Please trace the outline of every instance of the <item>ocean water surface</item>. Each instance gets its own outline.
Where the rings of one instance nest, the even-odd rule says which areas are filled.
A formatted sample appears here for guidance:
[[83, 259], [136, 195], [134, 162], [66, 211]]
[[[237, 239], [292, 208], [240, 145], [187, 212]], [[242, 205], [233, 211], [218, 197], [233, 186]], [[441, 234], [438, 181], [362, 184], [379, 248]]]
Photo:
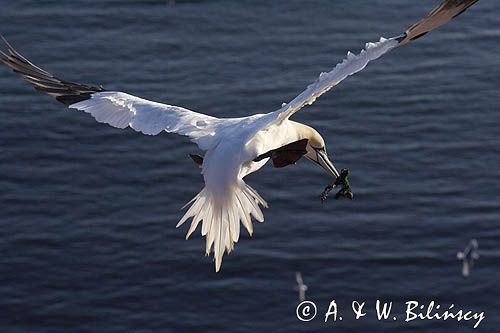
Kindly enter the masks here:
[[[337, 166], [348, 167], [356, 199], [320, 202], [319, 195], [330, 180], [318, 167], [304, 160], [292, 167], [274, 169], [270, 164], [246, 179], [269, 203], [264, 224], [256, 223], [253, 237], [243, 233], [233, 253], [225, 256], [221, 273], [215, 273], [212, 258], [204, 256], [205, 240], [196, 232], [189, 241], [183, 240], [187, 228], [175, 229], [183, 205], [203, 188], [203, 179], [187, 154], [200, 152], [187, 138], [166, 133], [153, 137], [96, 123], [90, 115], [70, 109], [36, 92], [4, 67], [0, 68], [0, 332], [472, 332], [473, 322], [415, 320], [404, 322], [404, 303], [413, 300], [486, 313], [477, 331], [495, 332], [500, 325], [500, 113], [500, 10], [496, 1], [480, 1], [460, 18], [419, 40], [380, 58], [293, 117], [314, 127], [322, 134]], [[272, 111], [298, 94], [322, 72], [330, 70], [349, 50], [358, 52], [368, 42], [396, 35], [429, 11], [438, 1], [180, 1], [24, 1], [3, 2], [0, 14], [0, 31], [19, 51], [40, 66], [68, 80], [90, 83], [221, 117], [236, 117]], [[318, 305], [318, 316], [310, 322], [299, 321], [295, 313], [298, 302], [294, 272], [301, 271], [308, 288], [307, 297]], [[472, 238], [478, 239], [480, 256], [468, 279], [462, 278], [456, 254]], [[376, 300], [393, 301], [396, 320], [378, 321], [373, 311]], [[345, 320], [324, 323], [324, 313], [334, 298]], [[352, 300], [366, 301], [367, 317], [356, 321], [350, 308]]]

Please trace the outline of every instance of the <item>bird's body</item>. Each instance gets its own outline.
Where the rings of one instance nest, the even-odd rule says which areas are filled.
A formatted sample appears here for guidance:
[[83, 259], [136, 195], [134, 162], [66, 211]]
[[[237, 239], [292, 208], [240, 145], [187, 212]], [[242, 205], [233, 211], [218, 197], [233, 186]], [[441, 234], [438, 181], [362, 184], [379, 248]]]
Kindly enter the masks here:
[[378, 42], [365, 44], [365, 49], [356, 55], [348, 51], [347, 58], [337, 65], [329, 73], [321, 73], [320, 77], [289, 103], [284, 103], [278, 110], [264, 114], [257, 114], [246, 117], [221, 119], [175, 106], [150, 101], [121, 92], [107, 91], [102, 87], [79, 84], [60, 79], [36, 66], [21, 55], [6, 40], [7, 52], [0, 51], [0, 60], [35, 86], [37, 90], [52, 96], [70, 108], [90, 113], [97, 121], [119, 128], [131, 128], [146, 135], [156, 135], [164, 131], [187, 136], [204, 152], [204, 157], [196, 156], [195, 161], [201, 165], [205, 186], [190, 203], [190, 207], [179, 222], [178, 227], [192, 217], [187, 238], [201, 222], [201, 234], [207, 237], [206, 251], [208, 255], [213, 248], [217, 272], [220, 268], [224, 252], [232, 250], [240, 235], [240, 222], [252, 234], [252, 217], [261, 222], [265, 219], [260, 206], [268, 207], [266, 201], [243, 180], [245, 176], [260, 169], [271, 158], [275, 167], [281, 167], [293, 164], [303, 156], [321, 166], [337, 180], [340, 175], [327, 155], [324, 141], [316, 130], [306, 125], [295, 122], [289, 119], [295, 112], [312, 103], [320, 96], [334, 87], [347, 77], [362, 70], [367, 64], [393, 49], [405, 44], [446, 23], [463, 12], [478, 0], [444, 0], [442, 4], [423, 19], [398, 36], [389, 39], [381, 38]]
[[253, 232], [251, 216], [261, 223], [265, 220], [259, 205], [267, 207], [267, 202], [252, 188], [244, 182], [244, 177], [262, 168], [270, 158], [265, 158], [259, 161], [253, 161], [259, 156], [269, 151], [274, 150], [298, 140], [300, 136], [293, 122], [288, 119], [279, 125], [269, 125], [269, 119], [274, 115], [268, 114], [225, 120], [230, 124], [219, 131], [220, 142], [205, 152], [202, 165], [202, 172], [205, 184], [204, 188], [193, 200], [190, 208], [179, 222], [178, 226], [182, 225], [188, 218], [194, 218], [186, 238], [197, 228], [198, 223], [202, 221], [202, 234], [207, 237], [206, 253], [209, 254], [213, 243], [216, 262], [216, 269], [219, 270], [224, 250], [231, 251], [240, 234], [240, 221], [245, 227], [251, 236]]

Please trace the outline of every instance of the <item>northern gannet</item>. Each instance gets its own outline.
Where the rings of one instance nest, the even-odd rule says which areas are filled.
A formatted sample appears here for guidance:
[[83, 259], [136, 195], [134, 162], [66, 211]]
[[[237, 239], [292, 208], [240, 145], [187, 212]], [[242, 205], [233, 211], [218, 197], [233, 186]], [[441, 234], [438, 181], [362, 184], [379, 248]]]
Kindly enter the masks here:
[[468, 277], [470, 273], [470, 270], [474, 265], [475, 260], [479, 259], [478, 248], [478, 241], [475, 239], [471, 239], [468, 244], [465, 248], [463, 252], [457, 252], [457, 259], [462, 261], [462, 274], [464, 277]]
[[339, 173], [328, 157], [324, 140], [314, 128], [289, 119], [293, 114], [314, 101], [349, 76], [360, 71], [371, 61], [396, 48], [416, 39], [448, 22], [474, 4], [478, 0], [445, 0], [425, 17], [398, 36], [386, 39], [382, 37], [378, 42], [368, 43], [359, 54], [347, 53], [347, 58], [338, 64], [329, 73], [321, 73], [319, 78], [294, 99], [273, 112], [238, 118], [218, 118], [175, 106], [149, 101], [123, 92], [106, 90], [100, 86], [86, 85], [63, 80], [36, 66], [15, 50], [3, 37], [7, 50], [0, 53], [0, 60], [34, 86], [36, 90], [52, 96], [70, 108], [90, 113], [97, 121], [119, 128], [131, 128], [146, 135], [156, 135], [164, 131], [187, 136], [205, 152], [203, 157], [193, 155], [193, 159], [201, 165], [205, 186], [186, 206], [191, 205], [178, 224], [177, 228], [192, 217], [186, 240], [202, 221], [201, 234], [206, 237], [206, 255], [210, 254], [213, 248], [216, 272], [220, 270], [223, 254], [232, 250], [240, 235], [240, 221], [252, 236], [252, 217], [261, 223], [265, 219], [259, 206], [268, 207], [266, 201], [243, 180], [245, 176], [260, 169], [271, 158], [275, 167], [283, 167], [296, 162], [303, 156], [316, 163], [337, 180]]
[[302, 302], [304, 301], [306, 296], [305, 294], [308, 289], [307, 285], [305, 285], [301, 274], [300, 272], [296, 272], [295, 276], [296, 278], [297, 285], [297, 289], [299, 293], [299, 301]]

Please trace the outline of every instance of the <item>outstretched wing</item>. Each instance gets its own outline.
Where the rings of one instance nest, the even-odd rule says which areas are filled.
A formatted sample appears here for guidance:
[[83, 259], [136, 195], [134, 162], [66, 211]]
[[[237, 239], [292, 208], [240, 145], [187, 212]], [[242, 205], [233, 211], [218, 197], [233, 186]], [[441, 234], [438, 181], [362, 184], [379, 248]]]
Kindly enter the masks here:
[[366, 44], [364, 49], [357, 55], [350, 52], [347, 53], [347, 58], [335, 66], [333, 70], [327, 73], [321, 73], [317, 81], [308, 86], [307, 89], [291, 101], [285, 104], [273, 113], [278, 122], [288, 118], [293, 114], [305, 106], [313, 103], [317, 98], [337, 85], [347, 77], [360, 71], [366, 67], [370, 61], [374, 60], [393, 49], [418, 38], [448, 22], [478, 1], [476, 0], [444, 0], [441, 4], [432, 11], [423, 19], [406, 30], [402, 35], [387, 39], [382, 37], [378, 42]]
[[419, 38], [431, 31], [447, 23], [457, 16], [461, 14], [479, 0], [448, 0], [443, 2], [432, 11], [424, 18], [407, 29], [405, 33], [406, 37], [400, 41], [399, 46], [403, 45], [411, 41]]
[[54, 97], [60, 102], [71, 108], [81, 110], [91, 114], [98, 122], [105, 123], [118, 128], [124, 128], [128, 127], [148, 135], [156, 135], [163, 131], [184, 135], [189, 137], [203, 149], [210, 149], [217, 128], [224, 120], [202, 114], [180, 107], [163, 104], [150, 101], [121, 92], [111, 91], [106, 91], [103, 87], [80, 84], [60, 79], [33, 64], [18, 52], [2, 37], [7, 47], [7, 52], [0, 51], [0, 60], [8, 66], [15, 72], [21, 74], [24, 79], [34, 85], [35, 89]]
[[299, 286], [299, 287], [304, 285], [303, 279], [301, 274], [300, 272], [296, 272], [296, 281]]

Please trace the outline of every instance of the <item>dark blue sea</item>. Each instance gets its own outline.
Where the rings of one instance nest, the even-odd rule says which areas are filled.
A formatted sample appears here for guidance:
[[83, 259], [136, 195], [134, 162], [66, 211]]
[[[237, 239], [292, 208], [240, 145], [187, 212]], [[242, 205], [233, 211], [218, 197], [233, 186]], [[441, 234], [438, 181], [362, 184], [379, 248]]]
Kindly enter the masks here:
[[[183, 213], [180, 208], [203, 188], [203, 178], [187, 154], [201, 152], [184, 137], [164, 133], [153, 137], [100, 124], [87, 114], [70, 109], [37, 92], [2, 65], [0, 69], [0, 332], [437, 332], [497, 332], [500, 325], [500, 9], [498, 1], [480, 1], [455, 21], [404, 47], [387, 54], [294, 116], [295, 120], [314, 126], [323, 135], [336, 166], [349, 168], [355, 199], [319, 201], [319, 194], [331, 180], [319, 167], [303, 159], [297, 165], [277, 170], [270, 164], [245, 179], [270, 203], [264, 224], [256, 223], [253, 237], [244, 232], [233, 253], [225, 256], [221, 272], [215, 273], [212, 257], [204, 257], [205, 240], [197, 232], [186, 242], [186, 228], [174, 228]], [[310, 83], [345, 57], [347, 50], [358, 52], [367, 42], [397, 35], [437, 5], [439, 0], [403, 1], [153, 1], [1, 1], [0, 31], [24, 55], [43, 68], [71, 81], [94, 84], [221, 117], [238, 117], [275, 110], [301, 92]], [[405, 320], [406, 302], [414, 300], [426, 306], [433, 301], [444, 309], [484, 312], [485, 318], [474, 331], [474, 320]], [[296, 271], [300, 271], [308, 288], [306, 298], [317, 305], [317, 317], [306, 323], [297, 318]], [[466, 279], [455, 255], [473, 238], [478, 240], [480, 257]], [[378, 321], [375, 312], [375, 301], [394, 302], [390, 319]], [[323, 322], [331, 300], [336, 301], [342, 320]], [[355, 320], [351, 301], [365, 302], [366, 316]]]

